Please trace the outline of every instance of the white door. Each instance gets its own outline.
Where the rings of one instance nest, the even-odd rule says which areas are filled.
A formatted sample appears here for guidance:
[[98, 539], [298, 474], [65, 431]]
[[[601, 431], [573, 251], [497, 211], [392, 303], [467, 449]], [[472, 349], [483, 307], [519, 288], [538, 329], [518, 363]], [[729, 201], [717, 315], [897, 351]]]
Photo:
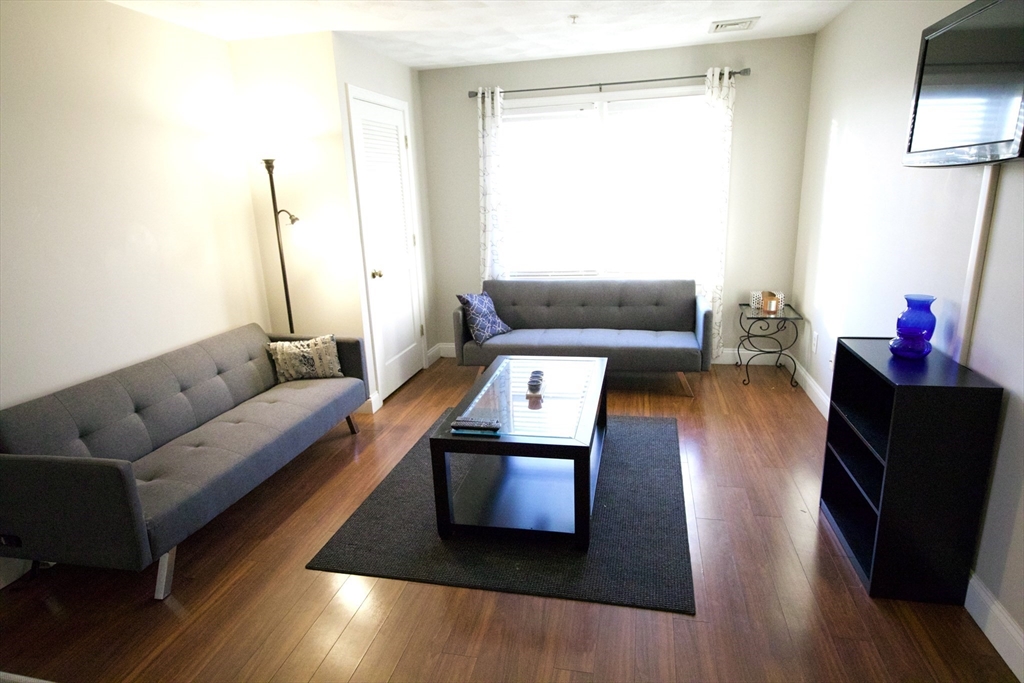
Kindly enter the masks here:
[[351, 88], [349, 98], [355, 166], [355, 177], [366, 273], [372, 346], [380, 401], [386, 397], [424, 367], [424, 338], [421, 324], [419, 282], [414, 238], [408, 156], [405, 104]]

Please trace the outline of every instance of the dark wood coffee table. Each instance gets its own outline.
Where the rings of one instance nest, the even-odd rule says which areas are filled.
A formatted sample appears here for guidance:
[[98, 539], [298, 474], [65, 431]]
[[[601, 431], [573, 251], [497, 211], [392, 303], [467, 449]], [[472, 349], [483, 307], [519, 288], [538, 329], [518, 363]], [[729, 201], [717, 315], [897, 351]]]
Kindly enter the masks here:
[[[442, 538], [448, 538], [462, 529], [513, 529], [542, 534], [570, 534], [577, 548], [587, 549], [590, 538], [590, 521], [607, 419], [605, 376], [607, 358], [499, 356], [475, 383], [466, 396], [430, 436], [430, 442], [438, 531]], [[451, 422], [461, 415], [501, 421], [499, 436], [452, 434]], [[543, 402], [527, 398], [527, 380], [533, 370], [544, 370]], [[456, 488], [452, 486], [450, 469], [452, 458], [466, 458], [470, 469]]]

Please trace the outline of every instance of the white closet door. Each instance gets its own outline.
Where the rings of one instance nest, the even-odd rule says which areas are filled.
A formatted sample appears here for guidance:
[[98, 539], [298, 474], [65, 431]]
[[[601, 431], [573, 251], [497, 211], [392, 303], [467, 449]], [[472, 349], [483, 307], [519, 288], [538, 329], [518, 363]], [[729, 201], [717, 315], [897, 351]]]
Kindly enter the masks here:
[[381, 401], [424, 367], [423, 336], [419, 306], [419, 286], [416, 267], [405, 116], [402, 109], [363, 99], [350, 92], [350, 106], [358, 204], [366, 270], [370, 322], [379, 396]]

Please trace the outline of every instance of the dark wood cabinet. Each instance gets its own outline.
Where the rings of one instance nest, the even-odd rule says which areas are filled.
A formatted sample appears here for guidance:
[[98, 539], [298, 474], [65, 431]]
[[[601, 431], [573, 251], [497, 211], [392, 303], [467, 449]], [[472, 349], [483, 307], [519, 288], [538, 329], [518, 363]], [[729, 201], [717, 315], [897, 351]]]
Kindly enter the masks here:
[[1003, 389], [935, 349], [923, 359], [910, 361], [891, 356], [886, 338], [839, 338], [837, 345], [823, 468], [820, 505], [871, 596], [963, 605], [970, 574], [991, 470]]

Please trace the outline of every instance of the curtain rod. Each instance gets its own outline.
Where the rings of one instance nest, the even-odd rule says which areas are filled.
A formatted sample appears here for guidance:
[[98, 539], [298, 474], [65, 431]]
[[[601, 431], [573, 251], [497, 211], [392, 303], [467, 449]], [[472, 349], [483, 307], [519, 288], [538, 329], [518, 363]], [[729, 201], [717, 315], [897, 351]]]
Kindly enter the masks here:
[[[536, 88], [508, 90], [502, 91], [506, 94], [530, 92], [557, 90], [582, 88], [611, 86], [648, 83], [690, 79], [705, 78], [707, 74], [699, 74], [695, 75], [683, 76], [675, 77], [602, 83]], [[733, 75], [748, 76], [751, 72], [751, 68], [745, 68], [741, 70], [732, 72]], [[478, 91], [469, 91], [468, 98], [476, 98], [478, 95]]]

